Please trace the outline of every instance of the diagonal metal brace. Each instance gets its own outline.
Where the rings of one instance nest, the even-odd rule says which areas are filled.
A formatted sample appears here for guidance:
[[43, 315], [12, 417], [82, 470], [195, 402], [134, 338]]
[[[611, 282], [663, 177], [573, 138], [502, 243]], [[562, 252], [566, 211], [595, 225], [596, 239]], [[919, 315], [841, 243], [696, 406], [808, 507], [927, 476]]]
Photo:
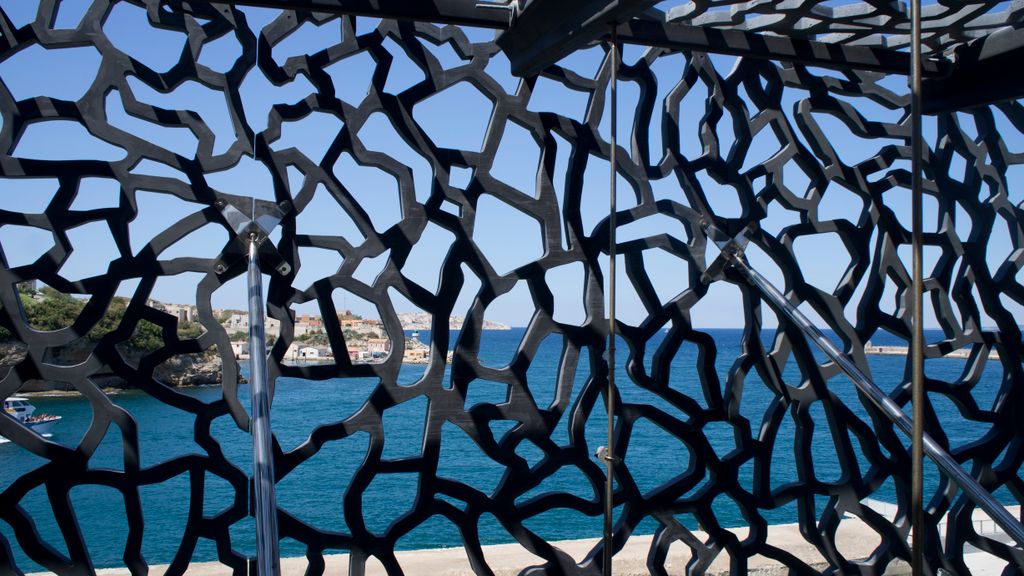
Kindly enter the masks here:
[[258, 250], [258, 260], [264, 266], [275, 270], [280, 274], [285, 276], [292, 272], [291, 266], [271, 243], [265, 241], [292, 207], [289, 201], [278, 203], [246, 197], [223, 194], [217, 198], [214, 204], [235, 234], [235, 241], [224, 252], [215, 264], [215, 272], [221, 274], [249, 257], [249, 245], [254, 244]]
[[[721, 254], [704, 273], [705, 281], [712, 281], [724, 277], [724, 269], [734, 270], [747, 282], [757, 288], [765, 300], [800, 329], [802, 333], [843, 370], [858, 389], [899, 429], [908, 436], [912, 438], [913, 420], [843, 352], [771, 283], [748, 264], [742, 249], [747, 243], [748, 228], [734, 239], [717, 228], [708, 220], [701, 224], [708, 238], [723, 250]], [[922, 440], [924, 452], [948, 478], [952, 481], [1019, 545], [1024, 548], [1024, 526], [1007, 511], [976, 479], [961, 468], [959, 463], [934, 440], [929, 434], [925, 433]]]

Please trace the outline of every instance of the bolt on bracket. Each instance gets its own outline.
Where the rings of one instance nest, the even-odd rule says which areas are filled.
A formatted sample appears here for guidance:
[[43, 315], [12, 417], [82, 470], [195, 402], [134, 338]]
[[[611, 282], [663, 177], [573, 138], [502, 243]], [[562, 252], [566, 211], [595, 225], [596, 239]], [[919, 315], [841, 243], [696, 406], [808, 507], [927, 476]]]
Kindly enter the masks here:
[[247, 258], [249, 244], [255, 244], [258, 248], [259, 259], [262, 267], [268, 267], [285, 276], [291, 273], [292, 268], [271, 242], [266, 242], [269, 236], [292, 207], [290, 201], [283, 201], [279, 203], [247, 197], [222, 194], [214, 201], [214, 207], [218, 209], [225, 221], [235, 234], [235, 241], [229, 245], [214, 264], [214, 269], [217, 274], [222, 274]]
[[623, 460], [618, 456], [612, 457], [608, 448], [604, 446], [600, 446], [595, 452], [594, 457], [603, 463], [608, 463], [617, 464]]
[[701, 219], [700, 226], [707, 239], [717, 246], [720, 252], [713, 262], [704, 270], [701, 280], [705, 285], [724, 278], [726, 269], [732, 266], [734, 262], [744, 257], [744, 253], [754, 229], [754, 224], [747, 225], [735, 238], [730, 236], [714, 225], [710, 219]]

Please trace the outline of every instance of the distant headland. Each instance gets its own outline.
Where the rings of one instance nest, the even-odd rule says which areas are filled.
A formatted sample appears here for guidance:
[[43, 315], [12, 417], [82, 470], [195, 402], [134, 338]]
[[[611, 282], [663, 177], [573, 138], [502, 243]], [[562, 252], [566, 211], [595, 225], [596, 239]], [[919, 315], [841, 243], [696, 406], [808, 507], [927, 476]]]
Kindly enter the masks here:
[[[402, 313], [398, 314], [398, 318], [404, 330], [432, 330], [433, 316], [426, 313], [419, 312], [417, 313]], [[449, 321], [448, 326], [450, 330], [459, 330], [464, 326], [465, 320], [464, 316], [454, 315], [449, 317]], [[487, 320], [483, 320], [482, 330], [510, 330], [510, 326], [500, 323]]]
[[[86, 300], [62, 293], [50, 287], [37, 288], [34, 283], [21, 283], [18, 288], [28, 327], [40, 331], [54, 331], [71, 327], [86, 307]], [[337, 315], [337, 323], [342, 329], [345, 351], [353, 364], [379, 363], [387, 360], [395, 346], [380, 320], [365, 318], [346, 310]], [[335, 362], [323, 317], [311, 314], [295, 314], [290, 321], [290, 343], [282, 359], [287, 364]], [[172, 386], [193, 386], [219, 384], [223, 379], [221, 357], [212, 348], [199, 353], [174, 356], [155, 368], [154, 377]], [[42, 362], [64, 365], [78, 364], [87, 360], [98, 343], [120, 327], [130, 302], [128, 298], [114, 297], [100, 321], [83, 336], [65, 345], [47, 349]], [[116, 344], [117, 349], [130, 364], [136, 364], [143, 357], [165, 345], [165, 334], [162, 327], [147, 320], [136, 323], [132, 335]], [[395, 336], [404, 340], [402, 363], [420, 364], [429, 362], [431, 348], [419, 341], [416, 331], [431, 331], [434, 317], [425, 313], [400, 313], [398, 317], [403, 330], [414, 332], [411, 337]], [[249, 355], [249, 315], [245, 311], [233, 309], [212, 309], [214, 320], [227, 334], [235, 360], [246, 360]], [[210, 328], [199, 320], [196, 305], [167, 303], [149, 298], [144, 305], [177, 318], [176, 336], [179, 340], [196, 339]], [[0, 326], [0, 367], [17, 365], [25, 359], [29, 348], [9, 331]], [[104, 388], [124, 388], [130, 385], [106, 367], [93, 375], [92, 380]], [[26, 383], [25, 392], [72, 389], [71, 383], [34, 380]], [[281, 335], [281, 320], [266, 317], [264, 323], [270, 348]], [[463, 316], [451, 316], [448, 328], [455, 330], [461, 329], [465, 321]], [[485, 320], [483, 330], [509, 330], [510, 326]]]

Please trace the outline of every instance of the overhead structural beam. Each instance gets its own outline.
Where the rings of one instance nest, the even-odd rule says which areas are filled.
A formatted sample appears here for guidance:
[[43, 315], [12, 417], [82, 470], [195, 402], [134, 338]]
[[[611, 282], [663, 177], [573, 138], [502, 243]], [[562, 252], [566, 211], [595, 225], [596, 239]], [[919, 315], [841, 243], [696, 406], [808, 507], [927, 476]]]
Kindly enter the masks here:
[[627, 21], [656, 4], [658, 0], [531, 0], [522, 9], [511, 28], [499, 35], [497, 42], [510, 60], [512, 73], [518, 76], [532, 76], [578, 49], [607, 36], [610, 25]]
[[954, 51], [952, 72], [947, 77], [924, 80], [923, 85], [923, 113], [935, 114], [980, 106], [1017, 98], [1024, 97], [1024, 76], [1020, 72], [1021, 62], [1024, 62], [1024, 28], [1006, 28], [960, 46]]
[[396, 19], [423, 21], [445, 24], [454, 24], [488, 28], [506, 29], [510, 26], [514, 6], [504, 9], [480, 6], [484, 4], [494, 4], [481, 0], [227, 0], [214, 3], [330, 13]]
[[[789, 37], [760, 34], [739, 30], [694, 26], [640, 19], [635, 19], [619, 25], [618, 34], [623, 43], [660, 47], [678, 50], [692, 50], [712, 53], [791, 62], [823, 68], [865, 70], [906, 76], [910, 69], [911, 53], [876, 47], [827, 43]], [[923, 60], [923, 74], [927, 76], [942, 76], [949, 72], [949, 63], [944, 60]]]
[[[828, 43], [728, 29], [693, 26], [665, 21], [661, 18], [634, 18], [655, 4], [656, 0], [430, 0], [225, 0], [216, 3], [434, 22], [505, 30], [497, 40], [510, 60], [513, 73], [522, 76], [532, 75], [574, 51], [607, 36], [609, 22], [619, 22], [617, 33], [621, 43], [793, 62], [826, 68], [876, 71], [889, 74], [906, 75], [910, 67], [910, 53], [890, 49]], [[925, 78], [943, 77], [951, 71], [951, 63], [941, 59], [925, 59], [922, 71]], [[1012, 84], [1011, 74], [1002, 74], [1002, 82]], [[1024, 84], [1024, 78], [1017, 78], [1016, 84]], [[929, 89], [926, 83], [926, 112]]]

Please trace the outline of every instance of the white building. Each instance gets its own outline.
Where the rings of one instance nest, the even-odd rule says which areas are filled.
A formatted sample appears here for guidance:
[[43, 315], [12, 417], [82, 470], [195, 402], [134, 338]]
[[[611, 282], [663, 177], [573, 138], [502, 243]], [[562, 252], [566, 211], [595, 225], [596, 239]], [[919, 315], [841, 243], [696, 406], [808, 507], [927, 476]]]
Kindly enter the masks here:
[[[249, 329], [249, 316], [245, 313], [237, 313], [232, 315], [226, 320], [222, 324], [229, 335], [238, 332], [248, 333]], [[265, 318], [265, 331], [268, 336], [278, 337], [280, 330], [280, 322], [272, 318]]]
[[245, 341], [231, 342], [232, 351], [235, 358], [237, 358], [243, 355], [249, 355], [249, 344], [248, 340], [243, 340]]
[[293, 343], [286, 352], [284, 359], [290, 361], [319, 360], [325, 357], [325, 354], [322, 354], [320, 348], [309, 346], [305, 346], [298, 343]]
[[376, 320], [362, 319], [345, 318], [341, 320], [341, 326], [343, 331], [350, 331], [362, 334], [371, 334], [379, 337], [383, 337], [383, 328], [380, 322]]
[[163, 303], [163, 307], [164, 311], [177, 317], [180, 322], [192, 322], [196, 321], [197, 312], [194, 306], [182, 304], [173, 304]]

